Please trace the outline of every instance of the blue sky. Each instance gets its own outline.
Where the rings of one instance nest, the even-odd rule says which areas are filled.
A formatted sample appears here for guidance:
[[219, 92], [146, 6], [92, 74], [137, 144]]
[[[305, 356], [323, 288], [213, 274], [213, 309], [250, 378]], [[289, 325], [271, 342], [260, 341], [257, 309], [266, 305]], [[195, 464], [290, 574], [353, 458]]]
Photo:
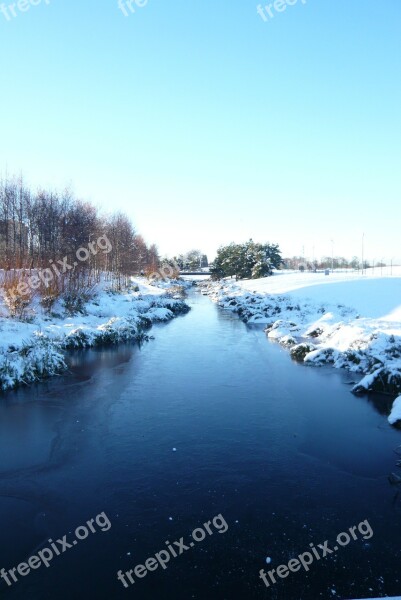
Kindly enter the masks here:
[[125, 210], [148, 241], [156, 241], [163, 253], [174, 254], [197, 246], [212, 256], [219, 244], [249, 239], [279, 243], [285, 255], [300, 254], [330, 255], [333, 238], [335, 255], [360, 255], [361, 235], [365, 232], [367, 258], [401, 258], [400, 238], [401, 206], [401, 4], [396, 0], [386, 2], [337, 0], [302, 0], [265, 22], [256, 12], [257, 1], [202, 0], [151, 0], [126, 18], [114, 0], [50, 0], [8, 20], [0, 13], [1, 96], [0, 172], [23, 173], [30, 184], [60, 188], [71, 182], [76, 193], [107, 210]]

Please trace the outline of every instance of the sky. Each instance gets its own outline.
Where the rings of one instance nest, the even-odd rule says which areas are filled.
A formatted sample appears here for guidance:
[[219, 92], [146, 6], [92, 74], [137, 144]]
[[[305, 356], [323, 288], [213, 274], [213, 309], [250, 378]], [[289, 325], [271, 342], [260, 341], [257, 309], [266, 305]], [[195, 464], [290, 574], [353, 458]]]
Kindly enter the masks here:
[[365, 242], [365, 258], [401, 262], [401, 3], [397, 0], [382, 2], [371, 0], [299, 0], [279, 12], [282, 2], [257, 14], [258, 1], [246, 0], [139, 0], [132, 14], [124, 2], [120, 9], [117, 0], [39, 0], [21, 0], [24, 12], [7, 0], [0, 7], [1, 92], [0, 97], [0, 174], [22, 174], [32, 187], [73, 188], [78, 196], [96, 203], [104, 212], [125, 211], [148, 242], [157, 244], [162, 254], [174, 255], [198, 247], [212, 259], [219, 245], [248, 240], [279, 243], [284, 256], [361, 256], [362, 236]]

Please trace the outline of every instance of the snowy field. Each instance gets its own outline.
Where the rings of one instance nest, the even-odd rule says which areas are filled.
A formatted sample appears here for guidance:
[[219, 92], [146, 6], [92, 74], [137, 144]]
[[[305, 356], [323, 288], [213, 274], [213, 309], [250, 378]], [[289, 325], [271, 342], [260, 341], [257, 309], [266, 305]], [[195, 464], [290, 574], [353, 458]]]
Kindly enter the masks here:
[[386, 275], [391, 270], [387, 266], [383, 271], [383, 276], [380, 275], [380, 268], [368, 269], [363, 276], [354, 271], [334, 273], [327, 276], [322, 273], [289, 273], [276, 271], [273, 277], [256, 280], [239, 281], [238, 285], [247, 290], [271, 294], [288, 294], [301, 299], [308, 299], [315, 302], [340, 303], [355, 309], [364, 317], [377, 318], [401, 322], [401, 267], [392, 267], [393, 276]]
[[[327, 276], [323, 273], [276, 272], [274, 276], [257, 280], [248, 280], [236, 282], [232, 280], [208, 284], [209, 295], [221, 306], [238, 313], [246, 323], [265, 323], [267, 336], [289, 348], [293, 358], [314, 365], [330, 364], [338, 368], [346, 368], [363, 376], [353, 390], [357, 393], [371, 390], [388, 392], [397, 396], [401, 391], [401, 267], [393, 267], [391, 277], [388, 269], [375, 268], [375, 274], [369, 269], [364, 277], [355, 272], [336, 272]], [[398, 405], [389, 420], [395, 422], [401, 419], [401, 411]]]
[[7, 307], [2, 298], [0, 302], [0, 390], [6, 390], [22, 383], [30, 383], [39, 379], [62, 372], [66, 367], [63, 350], [114, 344], [120, 342], [146, 339], [145, 331], [155, 322], [167, 321], [189, 309], [183, 300], [168, 296], [169, 283], [162, 284], [158, 287], [147, 284], [145, 279], [132, 279], [132, 290], [121, 293], [108, 291], [100, 286], [94, 298], [85, 305], [83, 312], [72, 316], [68, 315], [60, 302], [55, 305], [50, 316], [43, 311], [37, 302], [33, 307], [28, 320], [21, 321], [10, 317]]

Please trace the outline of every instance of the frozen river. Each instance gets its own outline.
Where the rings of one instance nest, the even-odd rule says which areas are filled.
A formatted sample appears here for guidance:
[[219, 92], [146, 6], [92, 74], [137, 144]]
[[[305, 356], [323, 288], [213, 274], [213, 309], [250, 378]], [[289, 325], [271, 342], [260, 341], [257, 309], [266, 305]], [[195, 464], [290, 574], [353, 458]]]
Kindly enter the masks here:
[[[396, 487], [391, 487], [386, 477], [397, 470], [394, 448], [401, 443], [401, 434], [387, 425], [386, 411], [392, 400], [380, 396], [354, 397], [350, 392], [351, 375], [331, 369], [309, 368], [292, 363], [287, 351], [267, 340], [261, 328], [248, 328], [234, 315], [224, 312], [197, 292], [190, 292], [191, 312], [151, 331], [156, 339], [140, 347], [127, 345], [104, 350], [76, 352], [70, 356], [70, 374], [39, 385], [6, 394], [0, 400], [0, 568], [12, 569], [39, 552], [51, 539], [74, 538], [75, 529], [104, 512], [112, 527], [97, 530], [52, 560], [48, 569], [43, 564], [9, 585], [0, 579], [0, 596], [8, 600], [86, 599], [191, 600], [235, 600], [271, 598], [281, 600], [347, 599], [400, 594], [401, 506]], [[337, 535], [367, 519], [375, 535], [366, 540], [360, 537], [321, 560], [266, 587], [259, 577], [260, 569], [273, 569], [328, 539], [332, 547]], [[162, 567], [149, 571], [126, 588], [116, 573], [129, 571], [167, 547], [165, 542], [189, 538], [192, 531], [222, 514], [229, 529], [213, 532]]]

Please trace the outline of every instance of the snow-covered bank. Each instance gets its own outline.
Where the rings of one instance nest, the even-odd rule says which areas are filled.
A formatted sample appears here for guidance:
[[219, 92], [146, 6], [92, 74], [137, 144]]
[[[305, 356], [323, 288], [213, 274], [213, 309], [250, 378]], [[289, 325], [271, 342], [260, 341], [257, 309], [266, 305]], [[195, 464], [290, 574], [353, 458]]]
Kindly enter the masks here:
[[133, 280], [131, 289], [121, 293], [99, 289], [93, 299], [86, 304], [82, 313], [72, 316], [67, 315], [60, 302], [54, 306], [51, 315], [46, 314], [37, 304], [28, 322], [9, 317], [6, 304], [0, 304], [0, 390], [6, 390], [20, 384], [27, 384], [61, 372], [65, 369], [64, 350], [114, 344], [127, 341], [139, 341], [147, 338], [145, 332], [154, 322], [167, 321], [190, 310], [188, 305], [176, 295], [177, 288], [172, 286], [173, 294], [169, 294], [169, 286], [165, 284], [161, 287], [148, 285], [144, 279]]
[[388, 418], [388, 420], [390, 424], [394, 424], [401, 420], [401, 396], [400, 396], [394, 401], [391, 412]]
[[222, 307], [236, 312], [246, 323], [265, 323], [267, 336], [289, 348], [293, 357], [308, 364], [320, 365], [330, 364], [337, 368], [344, 368], [364, 376], [353, 389], [356, 394], [371, 390], [388, 392], [396, 395], [401, 392], [401, 277], [365, 277], [347, 274], [334, 274], [327, 277], [323, 274], [299, 273], [288, 274], [280, 273], [268, 278], [235, 282], [228, 280], [208, 285], [209, 296]]

